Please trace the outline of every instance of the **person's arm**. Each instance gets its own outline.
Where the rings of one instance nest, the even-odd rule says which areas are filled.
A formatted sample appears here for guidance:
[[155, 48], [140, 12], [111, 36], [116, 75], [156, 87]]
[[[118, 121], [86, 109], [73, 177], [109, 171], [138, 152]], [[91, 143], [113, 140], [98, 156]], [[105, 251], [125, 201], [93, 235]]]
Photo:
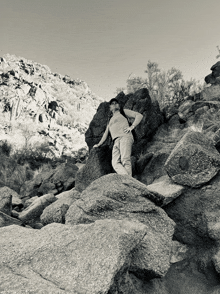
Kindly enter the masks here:
[[135, 119], [131, 126], [127, 128], [124, 130], [126, 133], [133, 130], [141, 121], [143, 117], [143, 115], [135, 111], [127, 109], [124, 109], [124, 111], [125, 115], [129, 118], [133, 118]]
[[107, 125], [106, 129], [99, 143], [94, 145], [93, 148], [99, 147], [100, 146], [104, 143], [108, 136], [109, 130], [109, 126]]

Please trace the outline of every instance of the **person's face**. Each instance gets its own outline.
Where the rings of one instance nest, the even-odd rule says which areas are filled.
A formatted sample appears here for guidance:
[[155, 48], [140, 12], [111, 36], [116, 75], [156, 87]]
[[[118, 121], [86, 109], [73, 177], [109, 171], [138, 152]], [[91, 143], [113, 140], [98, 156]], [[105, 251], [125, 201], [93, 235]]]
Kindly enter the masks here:
[[113, 111], [121, 109], [120, 108], [119, 103], [118, 103], [115, 101], [113, 101], [110, 105], [110, 111]]

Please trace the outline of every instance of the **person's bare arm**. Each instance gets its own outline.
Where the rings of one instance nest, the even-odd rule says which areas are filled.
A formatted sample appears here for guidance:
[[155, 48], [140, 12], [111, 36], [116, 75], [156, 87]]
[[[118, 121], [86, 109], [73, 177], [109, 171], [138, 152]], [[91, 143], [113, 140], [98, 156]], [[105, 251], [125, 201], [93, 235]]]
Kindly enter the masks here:
[[125, 115], [129, 118], [133, 118], [135, 119], [133, 123], [130, 127], [124, 129], [126, 130], [123, 130], [127, 133], [133, 130], [141, 121], [143, 117], [143, 115], [135, 111], [127, 109], [124, 109], [124, 111]]
[[108, 136], [109, 130], [109, 126], [107, 125], [106, 129], [99, 143], [94, 145], [93, 148], [96, 148], [100, 146], [104, 143]]

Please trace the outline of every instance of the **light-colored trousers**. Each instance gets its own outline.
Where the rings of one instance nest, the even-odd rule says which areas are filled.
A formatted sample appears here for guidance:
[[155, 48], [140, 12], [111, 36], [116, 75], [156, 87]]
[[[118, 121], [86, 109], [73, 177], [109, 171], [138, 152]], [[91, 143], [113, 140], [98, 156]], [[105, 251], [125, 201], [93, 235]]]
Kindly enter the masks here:
[[122, 136], [124, 137], [120, 137], [116, 138], [113, 146], [112, 155], [112, 165], [117, 174], [128, 175], [132, 176], [131, 154], [132, 149], [132, 145], [134, 141], [133, 136]]

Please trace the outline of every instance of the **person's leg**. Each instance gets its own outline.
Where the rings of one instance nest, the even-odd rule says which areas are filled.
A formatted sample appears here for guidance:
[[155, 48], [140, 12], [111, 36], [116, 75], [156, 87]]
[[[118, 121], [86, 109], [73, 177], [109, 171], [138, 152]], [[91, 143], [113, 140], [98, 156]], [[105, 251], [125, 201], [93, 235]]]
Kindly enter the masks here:
[[128, 174], [126, 169], [123, 166], [121, 162], [120, 147], [120, 138], [117, 138], [114, 143], [114, 145], [112, 151], [112, 165], [116, 173], [120, 174], [124, 174], [126, 175]]
[[128, 175], [132, 176], [132, 172], [131, 157], [132, 146], [133, 142], [134, 142], [133, 137], [122, 137], [120, 140], [120, 148], [121, 162], [123, 166], [126, 170]]

